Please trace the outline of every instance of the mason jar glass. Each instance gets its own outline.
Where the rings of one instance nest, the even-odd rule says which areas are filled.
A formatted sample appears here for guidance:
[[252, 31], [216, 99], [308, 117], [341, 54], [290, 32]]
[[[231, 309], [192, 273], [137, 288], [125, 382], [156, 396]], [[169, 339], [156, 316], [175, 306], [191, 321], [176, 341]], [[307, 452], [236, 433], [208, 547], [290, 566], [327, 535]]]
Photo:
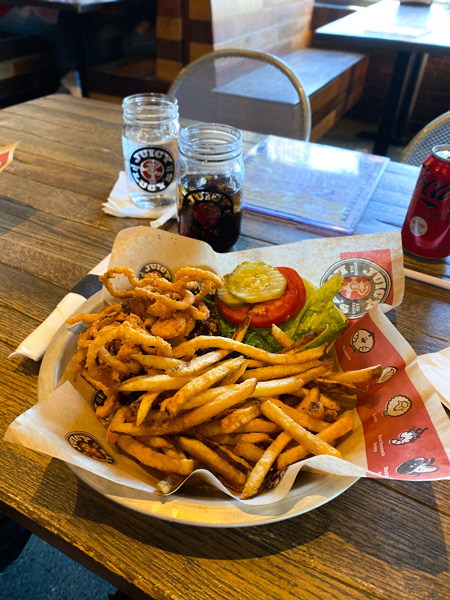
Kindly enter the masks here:
[[235, 244], [240, 232], [242, 209], [241, 205], [244, 185], [244, 165], [242, 155], [242, 137], [240, 131], [228, 125], [206, 123], [192, 125], [182, 129], [179, 136], [176, 175], [178, 194], [177, 219], [179, 234], [207, 242], [216, 252], [224, 252]]
[[123, 101], [123, 126], [122, 141], [129, 196], [133, 203], [140, 207], [150, 209], [160, 209], [176, 201], [175, 169], [179, 129], [178, 112], [178, 104], [176, 99], [163, 94], [149, 93], [144, 93], [126, 97]]

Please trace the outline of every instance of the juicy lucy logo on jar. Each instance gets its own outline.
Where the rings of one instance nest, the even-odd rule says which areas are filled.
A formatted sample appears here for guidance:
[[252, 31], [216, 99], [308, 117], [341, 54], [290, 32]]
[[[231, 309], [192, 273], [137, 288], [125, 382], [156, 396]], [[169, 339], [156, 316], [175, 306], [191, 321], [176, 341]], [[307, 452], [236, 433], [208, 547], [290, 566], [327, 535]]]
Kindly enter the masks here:
[[65, 437], [65, 438], [72, 447], [79, 452], [84, 455], [99, 461], [105, 462], [109, 464], [116, 464], [117, 461], [107, 452], [96, 438], [90, 434], [86, 432], [74, 431], [76, 432], [68, 432]]
[[166, 189], [172, 182], [174, 178], [175, 167], [173, 156], [167, 149], [155, 147], [145, 147], [137, 149], [133, 152], [130, 158], [130, 168], [131, 174], [134, 180], [141, 189], [150, 192], [160, 192]]
[[155, 261], [148, 261], [141, 266], [138, 271], [138, 278], [143, 279], [147, 274], [155, 272], [159, 273], [163, 277], [172, 283], [174, 280], [174, 276], [172, 270], [167, 266], [162, 263]]
[[350, 319], [355, 319], [360, 317], [380, 303], [385, 301], [389, 294], [392, 284], [390, 275], [384, 268], [372, 261], [362, 258], [356, 257], [341, 260], [331, 266], [322, 277], [321, 285], [327, 281], [333, 274], [338, 273], [344, 276], [342, 288], [334, 300], [336, 306]]

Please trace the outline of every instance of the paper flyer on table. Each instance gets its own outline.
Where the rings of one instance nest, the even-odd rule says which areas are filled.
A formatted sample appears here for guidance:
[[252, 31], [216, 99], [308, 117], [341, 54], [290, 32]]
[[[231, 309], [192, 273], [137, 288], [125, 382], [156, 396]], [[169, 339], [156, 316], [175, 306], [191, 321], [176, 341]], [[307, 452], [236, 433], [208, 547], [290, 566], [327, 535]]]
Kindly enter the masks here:
[[[361, 396], [352, 412], [355, 424], [354, 430], [338, 447], [344, 458], [320, 455], [311, 457], [289, 467], [279, 475], [275, 486], [244, 502], [255, 505], [276, 502], [288, 494], [300, 469], [304, 467], [322, 472], [359, 477], [383, 477], [414, 481], [450, 478], [450, 425], [437, 393], [424, 375], [413, 350], [383, 313], [401, 303], [404, 291], [403, 259], [400, 234], [393, 233], [326, 239], [314, 239], [286, 245], [266, 247], [218, 255], [207, 245], [192, 239], [144, 227], [124, 229], [116, 238], [109, 266], [129, 266], [139, 275], [158, 269], [170, 279], [179, 267], [188, 265], [207, 268], [222, 274], [230, 273], [235, 266], [245, 260], [260, 260], [276, 265], [291, 266], [317, 287], [336, 271], [344, 275], [344, 285], [336, 300], [337, 305], [349, 318], [349, 326], [335, 345], [340, 367], [345, 371], [381, 363], [384, 369], [381, 377]], [[11, 424], [4, 439], [56, 457], [117, 483], [153, 493], [157, 482], [157, 475], [142, 467], [107, 441], [105, 430], [92, 411], [93, 396], [88, 387], [74, 389], [70, 382], [66, 382]], [[238, 500], [216, 477], [202, 469], [200, 473], [210, 483]], [[70, 333], [75, 353], [77, 325]], [[440, 390], [450, 402], [449, 389]], [[110, 299], [105, 291], [104, 303]], [[114, 283], [120, 286], [120, 275]]]

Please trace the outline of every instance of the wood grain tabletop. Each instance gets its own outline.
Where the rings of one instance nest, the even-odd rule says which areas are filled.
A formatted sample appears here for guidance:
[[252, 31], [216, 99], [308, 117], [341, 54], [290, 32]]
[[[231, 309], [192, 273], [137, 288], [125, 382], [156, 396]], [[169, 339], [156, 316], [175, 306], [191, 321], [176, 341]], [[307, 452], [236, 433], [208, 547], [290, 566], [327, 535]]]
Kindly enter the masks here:
[[[450, 598], [449, 550], [450, 546], [450, 498], [448, 482], [408, 482], [362, 479], [332, 501], [301, 516], [268, 525], [228, 529], [189, 526], [157, 519], [121, 506], [91, 489], [60, 461], [0, 440], [0, 510], [137, 600], [151, 598], [159, 600], [312, 599], [430, 600]], [[85, 274], [110, 252], [116, 234], [124, 228], [143, 224], [142, 220], [106, 216], [101, 208], [122, 169], [121, 132], [121, 107], [94, 100], [55, 95], [0, 110], [0, 147], [19, 141], [12, 164], [0, 174], [0, 344], [1, 436], [17, 416], [35, 404], [40, 364], [24, 358], [7, 358], [17, 345], [43, 321], [62, 298]], [[403, 304], [387, 315], [418, 354], [438, 351], [450, 345], [449, 291], [408, 279]], [[358, 225], [356, 234], [397, 230], [401, 227], [419, 169], [390, 162]], [[333, 234], [283, 220], [245, 213], [241, 235], [234, 249], [251, 248]], [[450, 280], [449, 262], [429, 263], [406, 259], [407, 267]], [[247, 150], [261, 137], [245, 133], [245, 146]], [[164, 227], [176, 232], [173, 220]]]

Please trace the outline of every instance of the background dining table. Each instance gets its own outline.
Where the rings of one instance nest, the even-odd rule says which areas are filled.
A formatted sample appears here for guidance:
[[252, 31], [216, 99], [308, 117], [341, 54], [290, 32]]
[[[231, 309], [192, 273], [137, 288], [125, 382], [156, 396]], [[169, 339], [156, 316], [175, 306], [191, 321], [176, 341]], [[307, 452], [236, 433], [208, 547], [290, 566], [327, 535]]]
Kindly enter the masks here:
[[317, 29], [314, 33], [314, 39], [318, 42], [352, 48], [382, 49], [396, 52], [390, 81], [373, 150], [375, 154], [385, 155], [392, 140], [404, 144], [402, 138], [411, 115], [429, 54], [449, 56], [450, 52], [450, 12], [448, 4], [436, 2], [428, 4], [417, 2], [400, 2], [396, 0], [384, 0], [372, 4], [353, 13]]
[[[150, 598], [161, 600], [309, 599], [337, 599], [417, 600], [450, 598], [450, 497], [448, 481], [425, 482], [361, 479], [335, 499], [301, 516], [255, 527], [220, 528], [196, 527], [148, 516], [111, 501], [84, 483], [62, 461], [0, 440], [0, 510], [136, 600]], [[111, 251], [114, 238], [121, 229], [149, 223], [138, 219], [121, 219], [104, 214], [102, 207], [123, 167], [121, 145], [121, 106], [89, 99], [57, 94], [0, 110], [0, 147], [18, 141], [13, 162], [0, 175], [0, 285], [1, 436], [16, 417], [36, 403], [40, 363], [26, 358], [7, 358], [17, 345], [42, 322], [68, 291]], [[403, 303], [387, 315], [418, 354], [440, 351], [450, 344], [450, 293], [446, 290], [407, 278]], [[390, 161], [357, 226], [355, 234], [392, 231], [400, 229], [419, 169]], [[251, 248], [337, 234], [285, 220], [245, 211], [242, 232], [234, 249]], [[406, 257], [406, 266], [449, 281], [450, 262], [424, 263]], [[245, 149], [251, 148], [262, 136], [244, 132]], [[165, 224], [167, 230], [176, 231], [175, 221]]]

